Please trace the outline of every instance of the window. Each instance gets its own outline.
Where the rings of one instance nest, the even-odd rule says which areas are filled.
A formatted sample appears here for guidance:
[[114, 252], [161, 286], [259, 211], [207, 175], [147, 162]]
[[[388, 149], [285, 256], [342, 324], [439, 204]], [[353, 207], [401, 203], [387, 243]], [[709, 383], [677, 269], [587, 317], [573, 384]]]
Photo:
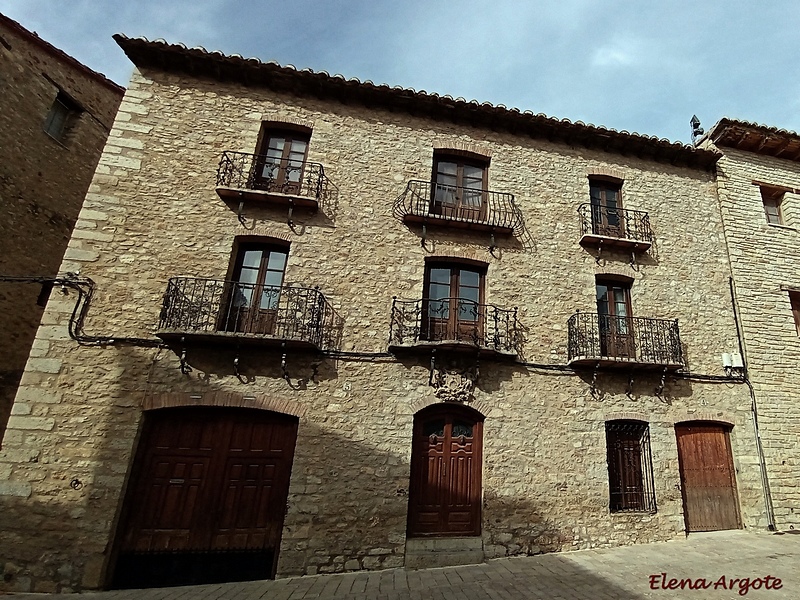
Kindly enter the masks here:
[[789, 291], [789, 297], [797, 333], [800, 335], [800, 291]]
[[43, 128], [46, 133], [57, 140], [62, 141], [66, 135], [70, 126], [77, 116], [82, 111], [81, 107], [64, 92], [59, 91], [57, 96], [52, 105], [44, 123]]
[[590, 178], [590, 197], [592, 212], [592, 226], [594, 234], [612, 237], [625, 237], [623, 222], [621, 191], [622, 182], [618, 180]]
[[484, 319], [483, 309], [485, 269], [470, 265], [433, 262], [426, 265], [422, 313], [422, 327], [421, 338], [431, 341], [459, 340], [482, 343]]
[[469, 220], [480, 220], [484, 218], [486, 213], [486, 203], [485, 199], [487, 163], [477, 159], [448, 155], [434, 155], [433, 190], [431, 212], [448, 217]]
[[631, 319], [632, 315], [630, 295], [630, 283], [612, 280], [596, 280], [596, 295], [601, 355], [605, 356], [625, 358], [631, 358], [635, 356], [632, 324]]
[[637, 511], [655, 512], [656, 508], [649, 434], [649, 427], [646, 422], [631, 420], [616, 420], [606, 422], [607, 459], [609, 476], [610, 504], [610, 512]]
[[767, 223], [781, 225], [783, 224], [781, 205], [786, 189], [764, 185], [759, 186]]
[[273, 333], [281, 311], [281, 297], [283, 280], [288, 254], [288, 246], [248, 243], [240, 245], [234, 261], [232, 279], [227, 285], [225, 308], [221, 326], [221, 330], [245, 333], [269, 335]]
[[254, 164], [255, 169], [253, 185], [253, 189], [257, 189], [294, 195], [300, 194], [303, 183], [303, 176], [310, 137], [310, 131], [268, 129], [262, 132], [261, 141], [256, 160]]

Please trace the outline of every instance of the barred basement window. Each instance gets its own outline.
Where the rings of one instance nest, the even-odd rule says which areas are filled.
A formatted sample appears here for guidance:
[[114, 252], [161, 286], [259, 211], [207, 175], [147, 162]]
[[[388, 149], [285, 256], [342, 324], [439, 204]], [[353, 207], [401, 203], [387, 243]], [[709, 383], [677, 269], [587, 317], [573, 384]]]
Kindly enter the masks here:
[[610, 505], [610, 512], [625, 512], [629, 511], [656, 512], [656, 505], [648, 423], [634, 420], [615, 420], [606, 422], [607, 460], [609, 473]]

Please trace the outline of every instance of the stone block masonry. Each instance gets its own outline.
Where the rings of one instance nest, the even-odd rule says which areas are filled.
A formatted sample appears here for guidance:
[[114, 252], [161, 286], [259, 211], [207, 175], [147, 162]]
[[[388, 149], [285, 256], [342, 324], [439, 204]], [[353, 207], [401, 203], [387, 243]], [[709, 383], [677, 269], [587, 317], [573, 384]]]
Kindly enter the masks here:
[[[690, 372], [723, 376], [719, 355], [737, 349], [736, 329], [727, 291], [729, 272], [712, 173], [644, 159], [408, 113], [141, 68], [135, 72], [91, 186], [61, 267], [94, 279], [98, 288], [84, 324], [90, 332], [119, 337], [149, 337], [156, 331], [168, 279], [176, 276], [230, 278], [235, 245], [267, 239], [290, 245], [283, 284], [321, 289], [344, 321], [337, 355], [307, 354], [298, 350], [189, 345], [184, 358], [193, 371], [180, 370], [181, 348], [89, 347], [61, 338], [56, 327], [68, 320], [72, 293], [49, 305], [38, 338], [40, 355], [30, 358], [16, 402], [27, 407], [11, 420], [0, 458], [0, 565], [5, 564], [6, 589], [90, 589], [109, 584], [126, 512], [125, 496], [143, 421], [166, 406], [209, 405], [258, 407], [295, 416], [298, 426], [276, 576], [392, 568], [405, 563], [413, 420], [421, 408], [441, 403], [431, 382], [431, 355], [386, 355], [393, 296], [415, 300], [423, 296], [426, 260], [438, 259], [485, 265], [485, 302], [516, 308], [523, 336], [519, 360], [495, 361], [437, 353], [436, 364], [452, 382], [478, 367], [478, 378], [467, 402], [484, 416], [480, 538], [485, 558], [672, 539], [685, 533], [675, 423], [698, 419], [729, 423], [742, 523], [747, 527], [766, 526], [748, 391], [744, 385], [651, 372], [554, 370], [535, 365], [567, 365], [567, 319], [577, 311], [596, 312], [596, 277], [630, 281], [634, 315], [677, 320]], [[423, 245], [421, 228], [405, 225], [392, 214], [393, 204], [410, 179], [430, 180], [434, 148], [486, 149], [490, 188], [514, 193], [525, 224], [525, 236], [491, 239], [479, 232], [429, 227]], [[224, 150], [254, 153], [263, 121], [311, 126], [308, 161], [321, 163], [336, 188], [336, 202], [315, 213], [296, 210], [289, 228], [286, 209], [248, 203], [242, 224], [237, 218], [238, 204], [228, 205], [215, 193], [217, 165]], [[658, 241], [644, 256], [581, 248], [577, 207], [589, 199], [589, 174], [621, 173], [625, 208], [648, 211]], [[649, 424], [657, 512], [610, 513], [605, 422], [633, 415]]]
[[[124, 90], [65, 54], [7, 17], [0, 15], [0, 77], [3, 81], [0, 97], [4, 109], [0, 115], [0, 142], [4, 155], [0, 170], [0, 200], [5, 213], [0, 225], [0, 277], [55, 277]], [[41, 304], [47, 299], [40, 285], [0, 282], [0, 329], [4, 334], [0, 349], [0, 442], [11, 409], [11, 405], [43, 311]], [[65, 94], [83, 108], [79, 114], [73, 114], [63, 138], [56, 139], [44, 130], [45, 121], [59, 93]]]

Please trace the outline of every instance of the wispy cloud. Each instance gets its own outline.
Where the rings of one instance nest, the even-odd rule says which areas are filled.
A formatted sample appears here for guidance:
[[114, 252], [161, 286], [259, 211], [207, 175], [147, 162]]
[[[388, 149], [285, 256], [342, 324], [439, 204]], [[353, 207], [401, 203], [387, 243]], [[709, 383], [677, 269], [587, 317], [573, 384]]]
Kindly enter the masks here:
[[132, 67], [110, 36], [117, 32], [195, 45], [375, 81], [507, 105], [557, 116], [676, 139], [689, 139], [688, 119], [696, 113], [707, 126], [724, 114], [794, 129], [800, 128], [800, 111], [794, 90], [800, 89], [800, 73], [795, 66], [795, 37], [800, 24], [800, 6], [793, 0], [757, 4], [739, 0], [710, 0], [700, 3], [642, 3], [637, 0], [538, 0], [534, 4], [510, 0], [464, 0], [457, 3], [440, 0], [405, 0], [399, 3], [370, 0], [238, 0], [71, 0], [68, 12], [58, 0], [4, 0], [2, 11], [93, 68], [125, 85]]

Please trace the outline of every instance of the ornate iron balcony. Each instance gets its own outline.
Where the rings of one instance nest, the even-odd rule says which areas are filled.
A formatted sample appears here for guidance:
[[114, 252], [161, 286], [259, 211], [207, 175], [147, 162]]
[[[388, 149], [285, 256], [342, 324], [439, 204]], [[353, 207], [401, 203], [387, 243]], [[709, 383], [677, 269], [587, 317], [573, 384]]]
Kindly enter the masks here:
[[519, 341], [516, 309], [510, 310], [487, 304], [479, 304], [467, 299], [453, 298], [410, 300], [398, 300], [395, 296], [392, 306], [389, 347], [391, 351], [413, 348], [423, 348], [476, 349], [486, 354], [517, 356]]
[[429, 181], [413, 180], [408, 182], [405, 192], [397, 199], [394, 209], [395, 216], [402, 219], [405, 223], [440, 224], [449, 226], [490, 231], [507, 234], [519, 233], [523, 223], [520, 212], [514, 202], [513, 194], [437, 184]]
[[613, 208], [586, 203], [581, 205], [578, 210], [581, 224], [581, 245], [597, 246], [601, 244], [626, 249], [636, 249], [644, 251], [650, 248], [653, 242], [653, 236], [648, 213], [641, 211]]
[[216, 181], [216, 192], [223, 198], [258, 200], [274, 203], [287, 204], [316, 209], [327, 195], [328, 179], [321, 164], [305, 161], [281, 160], [262, 155], [225, 151], [218, 165]]
[[308, 347], [323, 350], [334, 346], [338, 317], [324, 295], [316, 288], [288, 286], [271, 286], [201, 278], [176, 277], [170, 278], [163, 302], [157, 335], [163, 339], [195, 338], [210, 341], [283, 342], [296, 347]]
[[568, 358], [571, 365], [637, 366], [642, 367], [678, 369], [684, 367], [684, 360], [677, 320], [671, 320], [635, 317], [623, 317], [579, 312], [568, 319]]

